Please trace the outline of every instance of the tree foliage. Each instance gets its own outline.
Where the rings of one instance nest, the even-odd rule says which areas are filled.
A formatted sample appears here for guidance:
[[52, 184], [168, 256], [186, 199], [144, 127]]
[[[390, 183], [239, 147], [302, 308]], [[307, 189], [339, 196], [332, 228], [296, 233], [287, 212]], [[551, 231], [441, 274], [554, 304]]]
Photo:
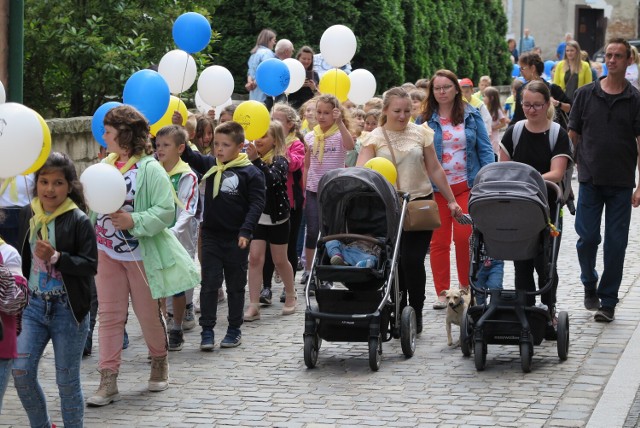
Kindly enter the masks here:
[[325, 0], [235, 0], [27, 0], [25, 10], [25, 103], [48, 117], [91, 115], [104, 101], [121, 99], [124, 84], [130, 75], [159, 61], [164, 54], [175, 47], [171, 32], [174, 20], [185, 11], [196, 11], [208, 17], [214, 31], [212, 42], [206, 50], [194, 56], [201, 70], [213, 63], [227, 67], [235, 77], [237, 93], [245, 93], [247, 61], [258, 34], [264, 28], [271, 28], [282, 38], [291, 39], [296, 49], [306, 44], [318, 51], [321, 35], [330, 25], [343, 24], [352, 29], [358, 40], [358, 49], [352, 61], [352, 68], [364, 68], [376, 75], [379, 93], [389, 87], [432, 75], [439, 68], [449, 68], [461, 77], [469, 77], [476, 81], [481, 75], [489, 74], [496, 85], [509, 83], [511, 68], [505, 37], [507, 22], [501, 0], [345, 0], [329, 2]]

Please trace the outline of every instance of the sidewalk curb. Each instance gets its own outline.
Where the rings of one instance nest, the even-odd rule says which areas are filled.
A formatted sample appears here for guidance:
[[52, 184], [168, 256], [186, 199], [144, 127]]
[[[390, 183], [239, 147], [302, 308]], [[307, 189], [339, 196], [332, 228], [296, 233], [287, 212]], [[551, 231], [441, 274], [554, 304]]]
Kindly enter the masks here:
[[[586, 426], [588, 428], [597, 428], [606, 426], [615, 427], [622, 427], [626, 421], [640, 386], [640, 372], [637, 368], [640, 351], [640, 323], [638, 323], [603, 392]], [[636, 288], [632, 286], [630, 292]]]

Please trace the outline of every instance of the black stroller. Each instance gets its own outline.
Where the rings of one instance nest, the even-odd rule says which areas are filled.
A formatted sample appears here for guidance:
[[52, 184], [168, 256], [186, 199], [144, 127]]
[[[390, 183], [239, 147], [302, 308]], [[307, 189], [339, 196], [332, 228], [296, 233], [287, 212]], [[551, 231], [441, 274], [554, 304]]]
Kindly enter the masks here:
[[[535, 169], [528, 165], [516, 162], [500, 162], [485, 166], [478, 172], [469, 198], [469, 212], [473, 221], [473, 230], [470, 242], [470, 283], [474, 294], [482, 293], [490, 296], [488, 303], [469, 307], [463, 318], [460, 341], [462, 352], [466, 357], [475, 352], [475, 365], [477, 370], [484, 370], [488, 344], [512, 344], [519, 345], [522, 371], [530, 372], [534, 347], [540, 344], [544, 338], [546, 328], [551, 319], [549, 311], [543, 308], [527, 305], [527, 296], [542, 294], [551, 288], [558, 254], [559, 232], [555, 227], [558, 222], [563, 201], [559, 187], [553, 183], [545, 181]], [[544, 253], [546, 281], [542, 289], [530, 292], [515, 290], [486, 290], [476, 287], [477, 274], [486, 256], [498, 260], [525, 260], [534, 258], [540, 251]], [[567, 360], [569, 345], [569, 320], [567, 312], [560, 312], [558, 316], [557, 333], [557, 352], [561, 360]], [[555, 212], [550, 213], [548, 198], [555, 198]]]
[[[305, 291], [306, 305], [304, 339], [304, 360], [307, 367], [315, 367], [322, 340], [341, 342], [351, 341], [368, 343], [370, 368], [375, 371], [379, 369], [382, 351], [382, 342], [400, 337], [403, 352], [408, 358], [414, 354], [416, 337], [416, 314], [410, 306], [401, 307], [401, 297], [397, 272], [400, 237], [408, 195], [401, 206], [397, 192], [384, 177], [375, 171], [364, 168], [347, 168], [333, 170], [325, 174], [319, 182], [318, 195], [320, 234]], [[345, 241], [362, 240], [378, 246], [380, 250], [377, 265], [371, 268], [331, 265], [325, 244], [334, 239]], [[309, 286], [313, 280], [317, 285], [314, 300]], [[319, 285], [332, 281], [335, 286], [328, 288]]]

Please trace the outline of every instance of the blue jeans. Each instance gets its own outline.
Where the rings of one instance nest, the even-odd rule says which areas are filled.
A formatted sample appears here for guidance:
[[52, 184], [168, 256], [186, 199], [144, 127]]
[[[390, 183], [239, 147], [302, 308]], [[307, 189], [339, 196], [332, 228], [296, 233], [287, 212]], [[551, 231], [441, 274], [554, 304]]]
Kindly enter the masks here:
[[12, 365], [13, 359], [0, 359], [0, 416], [2, 413], [2, 407], [3, 397], [5, 393], [8, 383], [11, 369]]
[[[476, 287], [489, 290], [499, 289], [503, 289], [504, 261], [500, 260], [491, 260], [491, 265], [489, 266], [482, 265], [478, 271], [477, 276]], [[485, 304], [485, 295], [482, 293], [475, 294], [476, 304], [481, 305]]]
[[377, 263], [377, 257], [357, 248], [348, 246], [337, 240], [330, 240], [325, 244], [329, 258], [330, 258], [336, 255], [341, 255], [344, 261], [350, 266], [365, 267], [374, 267]]
[[[606, 186], [597, 186], [590, 183], [580, 183], [575, 222], [575, 229], [579, 237], [576, 246], [581, 272], [581, 281], [586, 289], [597, 289], [597, 295], [600, 299], [603, 307], [615, 307], [618, 302], [618, 291], [621, 284], [631, 216], [631, 201], [633, 189], [629, 188]], [[601, 239], [600, 230], [603, 208], [605, 213], [605, 232], [603, 253], [604, 268], [598, 285], [598, 273], [595, 268], [598, 249]]]
[[60, 296], [47, 300], [32, 295], [29, 304], [23, 314], [23, 328], [17, 343], [18, 356], [15, 360], [12, 372], [17, 393], [28, 416], [32, 427], [51, 427], [51, 422], [47, 412], [45, 395], [38, 381], [38, 365], [44, 350], [50, 339], [53, 344], [57, 385], [61, 403], [61, 412], [65, 427], [83, 427], [84, 401], [81, 387], [80, 370], [82, 355], [89, 327], [89, 315], [85, 317], [80, 323], [76, 322], [66, 296]]

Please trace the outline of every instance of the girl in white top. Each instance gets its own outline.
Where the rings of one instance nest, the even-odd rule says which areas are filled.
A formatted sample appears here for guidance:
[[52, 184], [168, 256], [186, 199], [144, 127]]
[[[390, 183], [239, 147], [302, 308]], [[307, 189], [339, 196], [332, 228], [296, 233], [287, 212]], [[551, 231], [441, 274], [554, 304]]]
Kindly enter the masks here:
[[501, 131], [506, 125], [508, 121], [501, 106], [499, 91], [494, 87], [490, 86], [484, 89], [484, 96], [483, 100], [492, 118], [492, 126], [489, 132], [490, 139], [494, 153], [497, 157], [499, 154], [499, 147]]
[[640, 56], [635, 46], [631, 46], [631, 53], [632, 63], [628, 66], [626, 70], [625, 77], [635, 88], [640, 90], [639, 76], [639, 72]]

